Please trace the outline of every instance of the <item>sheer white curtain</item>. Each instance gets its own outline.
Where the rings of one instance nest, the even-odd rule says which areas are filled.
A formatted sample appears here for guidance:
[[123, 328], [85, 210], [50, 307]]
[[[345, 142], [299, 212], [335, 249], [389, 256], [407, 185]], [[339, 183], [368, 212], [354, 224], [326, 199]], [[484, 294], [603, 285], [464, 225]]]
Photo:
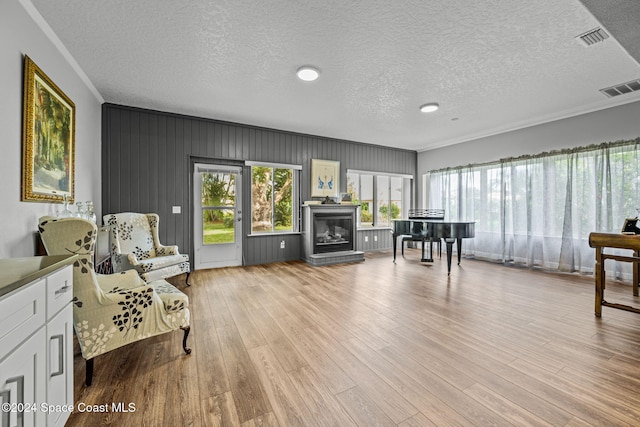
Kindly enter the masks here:
[[[476, 238], [464, 240], [463, 250], [466, 255], [496, 261], [570, 272], [593, 273], [595, 254], [588, 244], [588, 236], [591, 231], [620, 232], [625, 218], [636, 215], [636, 208], [640, 206], [640, 140], [613, 143], [505, 160], [490, 164], [468, 166], [430, 172], [429, 207], [446, 209], [448, 220], [476, 220]], [[607, 272], [619, 278], [631, 278], [631, 266], [627, 263], [607, 264]]]

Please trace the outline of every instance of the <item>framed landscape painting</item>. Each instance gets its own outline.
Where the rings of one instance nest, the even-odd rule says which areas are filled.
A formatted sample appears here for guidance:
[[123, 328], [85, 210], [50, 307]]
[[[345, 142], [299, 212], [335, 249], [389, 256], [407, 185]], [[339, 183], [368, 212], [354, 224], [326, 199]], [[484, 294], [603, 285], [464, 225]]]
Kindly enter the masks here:
[[66, 195], [71, 203], [74, 197], [75, 131], [75, 105], [29, 57], [25, 55], [24, 66], [23, 144], [22, 179], [21, 201], [62, 202]]
[[315, 159], [311, 159], [311, 197], [324, 197], [337, 198], [339, 194], [340, 170], [340, 161], [334, 161]]

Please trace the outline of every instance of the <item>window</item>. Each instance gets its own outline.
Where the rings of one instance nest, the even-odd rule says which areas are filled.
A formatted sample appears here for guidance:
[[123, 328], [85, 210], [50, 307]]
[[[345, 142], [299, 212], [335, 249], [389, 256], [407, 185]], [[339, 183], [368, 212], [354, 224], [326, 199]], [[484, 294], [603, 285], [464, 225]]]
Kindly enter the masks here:
[[402, 213], [405, 211], [402, 206], [403, 202], [403, 180], [401, 177], [391, 176], [390, 179], [390, 202], [389, 206], [390, 212], [390, 219], [395, 219], [402, 218]]
[[347, 174], [347, 191], [351, 193], [354, 203], [360, 204], [358, 216], [358, 227], [362, 228], [371, 227], [390, 227], [393, 219], [402, 218], [403, 212], [407, 212], [410, 201], [409, 190], [411, 186], [411, 177], [402, 175], [382, 174], [349, 170]]
[[390, 223], [389, 206], [390, 197], [389, 192], [389, 183], [390, 181], [388, 176], [380, 175], [382, 176], [376, 176], [376, 186], [377, 190], [376, 205], [376, 225], [381, 226], [389, 226]]
[[282, 233], [298, 231], [298, 180], [300, 167], [296, 166], [247, 162], [251, 167], [251, 233]]
[[[594, 263], [593, 249], [588, 244], [589, 232], [619, 232], [626, 217], [634, 216], [640, 197], [639, 177], [640, 173], [640, 140], [628, 142], [612, 143], [503, 160], [499, 162], [430, 172], [429, 207], [444, 207], [452, 220], [476, 220], [476, 237], [465, 242], [465, 253], [479, 258], [564, 271], [592, 272]], [[613, 268], [617, 277], [624, 277], [630, 273], [629, 263], [617, 263]]]

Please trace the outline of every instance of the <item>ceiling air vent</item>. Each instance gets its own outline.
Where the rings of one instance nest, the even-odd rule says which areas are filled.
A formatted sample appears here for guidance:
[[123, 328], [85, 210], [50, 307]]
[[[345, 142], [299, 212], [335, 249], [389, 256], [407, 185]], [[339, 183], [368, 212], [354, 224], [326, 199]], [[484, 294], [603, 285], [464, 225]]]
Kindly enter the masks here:
[[601, 89], [599, 90], [608, 97], [613, 97], [633, 92], [640, 90], [640, 79], [639, 79], [610, 87]]
[[582, 41], [585, 46], [590, 46], [598, 43], [603, 41], [609, 37], [609, 36], [602, 28], [598, 27], [576, 37], [577, 39]]

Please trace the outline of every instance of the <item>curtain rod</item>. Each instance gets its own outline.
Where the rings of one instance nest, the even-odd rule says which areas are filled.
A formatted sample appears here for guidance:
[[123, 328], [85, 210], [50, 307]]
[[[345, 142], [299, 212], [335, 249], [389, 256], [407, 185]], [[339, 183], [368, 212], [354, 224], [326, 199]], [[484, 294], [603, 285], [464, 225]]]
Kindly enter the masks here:
[[469, 164], [443, 168], [429, 171], [428, 173], [438, 173], [466, 168], [498, 165], [503, 163], [522, 160], [535, 159], [567, 154], [580, 153], [592, 151], [603, 150], [611, 148], [615, 148], [623, 146], [640, 145], [640, 137], [629, 140], [620, 140], [612, 142], [606, 142], [598, 144], [548, 151], [537, 154], [529, 154], [505, 158], [493, 161], [481, 163], [471, 163]]

